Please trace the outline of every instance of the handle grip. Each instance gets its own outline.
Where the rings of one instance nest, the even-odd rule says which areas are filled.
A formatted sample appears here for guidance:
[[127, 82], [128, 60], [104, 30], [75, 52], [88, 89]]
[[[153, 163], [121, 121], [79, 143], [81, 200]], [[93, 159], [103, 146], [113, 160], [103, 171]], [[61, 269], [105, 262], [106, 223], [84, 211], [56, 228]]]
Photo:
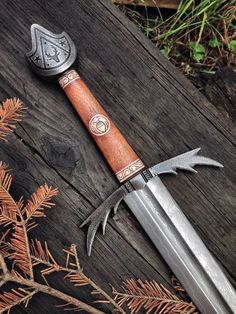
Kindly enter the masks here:
[[73, 68], [65, 73], [58, 79], [59, 83], [82, 120], [94, 140], [98, 146], [115, 174], [120, 182], [123, 182], [144, 168], [144, 164], [139, 158], [109, 117], [78, 74]]

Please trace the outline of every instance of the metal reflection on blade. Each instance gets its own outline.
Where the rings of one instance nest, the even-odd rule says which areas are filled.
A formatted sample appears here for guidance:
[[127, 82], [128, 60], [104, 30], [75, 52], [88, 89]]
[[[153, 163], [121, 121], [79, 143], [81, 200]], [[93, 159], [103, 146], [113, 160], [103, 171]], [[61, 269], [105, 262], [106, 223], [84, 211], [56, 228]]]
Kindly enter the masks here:
[[191, 225], [158, 176], [150, 180], [142, 189], [136, 190], [126, 195], [124, 199], [126, 203], [137, 218], [142, 226], [179, 280], [183, 286], [188, 292], [194, 303], [196, 303], [200, 311], [205, 314], [231, 314], [236, 313], [236, 294], [234, 289], [214, 258]]

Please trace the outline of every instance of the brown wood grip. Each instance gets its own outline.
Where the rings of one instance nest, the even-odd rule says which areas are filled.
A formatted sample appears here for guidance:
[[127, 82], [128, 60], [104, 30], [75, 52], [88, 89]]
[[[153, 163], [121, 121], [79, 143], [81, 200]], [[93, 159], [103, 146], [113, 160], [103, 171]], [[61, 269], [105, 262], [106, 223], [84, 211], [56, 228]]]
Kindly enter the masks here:
[[139, 158], [109, 117], [80, 77], [76, 71], [72, 69], [64, 73], [58, 80], [61, 86], [74, 107], [96, 143], [99, 147], [113, 171], [121, 183], [125, 181], [139, 171], [144, 168], [144, 164]]

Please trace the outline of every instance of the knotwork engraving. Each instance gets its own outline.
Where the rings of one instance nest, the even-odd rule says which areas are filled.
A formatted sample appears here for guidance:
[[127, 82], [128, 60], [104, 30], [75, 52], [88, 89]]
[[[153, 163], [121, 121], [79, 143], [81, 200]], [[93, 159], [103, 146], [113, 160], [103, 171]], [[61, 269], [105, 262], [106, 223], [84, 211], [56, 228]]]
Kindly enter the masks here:
[[138, 159], [133, 162], [129, 164], [129, 165], [122, 169], [118, 172], [116, 174], [117, 177], [120, 182], [122, 182], [126, 180], [133, 175], [145, 167], [143, 163], [140, 159]]

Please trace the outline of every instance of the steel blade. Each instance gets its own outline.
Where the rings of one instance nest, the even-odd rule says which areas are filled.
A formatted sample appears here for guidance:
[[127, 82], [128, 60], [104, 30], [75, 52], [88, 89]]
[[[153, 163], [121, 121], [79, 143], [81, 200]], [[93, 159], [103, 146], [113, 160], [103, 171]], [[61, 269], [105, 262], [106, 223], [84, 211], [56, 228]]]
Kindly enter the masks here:
[[133, 191], [125, 196], [124, 200], [139, 221], [142, 226], [179, 280], [190, 296], [200, 311], [205, 314], [231, 314], [236, 313], [236, 293], [233, 287], [214, 258], [191, 225], [158, 176], [154, 177], [142, 189]]

